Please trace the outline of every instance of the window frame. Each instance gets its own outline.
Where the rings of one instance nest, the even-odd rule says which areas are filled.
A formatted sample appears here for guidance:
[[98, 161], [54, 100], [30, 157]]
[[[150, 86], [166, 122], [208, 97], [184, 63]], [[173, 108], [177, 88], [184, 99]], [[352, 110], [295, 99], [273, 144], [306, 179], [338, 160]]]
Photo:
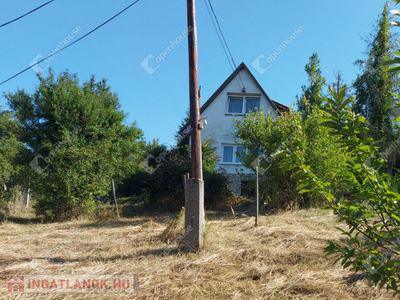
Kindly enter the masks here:
[[243, 106], [245, 113], [243, 114], [249, 114], [249, 112], [247, 112], [247, 101], [258, 101], [259, 103], [257, 111], [259, 111], [261, 106], [261, 98], [248, 96], [249, 97], [245, 97], [245, 99], [244, 108]]
[[[236, 115], [242, 115], [243, 113], [243, 107], [246, 100], [244, 97], [240, 96], [229, 96], [228, 99], [227, 112], [226, 112], [227, 114]], [[229, 110], [231, 102], [231, 100], [241, 100], [242, 102], [241, 107], [241, 111], [240, 113], [234, 112], [230, 112]]]
[[[221, 146], [221, 157], [220, 164], [229, 165], [243, 165], [243, 162], [236, 162], [236, 160], [238, 149], [237, 151], [238, 147], [244, 148], [242, 150], [242, 151], [246, 151], [245, 147], [243, 145], [237, 144], [222, 143]], [[225, 147], [233, 147], [233, 152], [232, 161], [230, 162], [224, 162], [224, 157]]]
[[[260, 110], [261, 106], [261, 94], [242, 94], [228, 93], [227, 96], [226, 115], [242, 115], [249, 114], [246, 112], [247, 104], [247, 100], [257, 100], [260, 102], [259, 107]], [[242, 106], [241, 113], [239, 113], [229, 112], [230, 102], [231, 99], [238, 99], [241, 98], [242, 100]]]

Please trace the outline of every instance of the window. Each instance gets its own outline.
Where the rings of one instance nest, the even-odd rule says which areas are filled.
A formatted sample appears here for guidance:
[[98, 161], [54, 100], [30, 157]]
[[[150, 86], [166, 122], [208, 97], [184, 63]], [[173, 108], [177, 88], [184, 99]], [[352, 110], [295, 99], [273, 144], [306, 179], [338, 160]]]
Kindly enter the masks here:
[[254, 112], [259, 110], [260, 106], [260, 99], [254, 98], [247, 98], [246, 101], [246, 113]]
[[233, 162], [233, 152], [234, 146], [223, 146], [223, 162]]
[[229, 99], [229, 103], [228, 112], [231, 113], [242, 113], [243, 102], [243, 98], [231, 98]]
[[241, 158], [240, 157], [240, 152], [241, 154], [244, 150], [244, 148], [243, 146], [235, 145], [223, 145], [223, 154], [222, 163], [228, 163], [237, 164], [241, 164], [242, 162]]
[[228, 106], [227, 113], [230, 114], [241, 114], [248, 113], [256, 111], [260, 109], [260, 98], [258, 97], [253, 97], [241, 96], [243, 97], [235, 96], [230, 96], [228, 99]]
[[243, 162], [240, 156], [240, 154], [244, 151], [244, 147], [240, 146], [237, 146], [236, 149], [236, 153], [235, 162], [237, 163], [241, 163]]

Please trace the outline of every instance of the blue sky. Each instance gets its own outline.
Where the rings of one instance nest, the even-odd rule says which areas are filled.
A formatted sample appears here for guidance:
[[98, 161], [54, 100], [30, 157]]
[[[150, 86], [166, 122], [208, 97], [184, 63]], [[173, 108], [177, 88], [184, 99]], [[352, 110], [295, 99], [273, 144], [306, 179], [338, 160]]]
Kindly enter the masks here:
[[[237, 65], [244, 61], [271, 98], [286, 105], [294, 104], [296, 95], [301, 94], [301, 85], [308, 81], [303, 68], [314, 51], [318, 53], [323, 74], [329, 83], [334, 82], [334, 72], [341, 69], [348, 84], [354, 80], [358, 71], [352, 62], [362, 57], [367, 45], [360, 39], [371, 31], [385, 4], [384, 0], [342, 0], [328, 1], [306, 0], [301, 1], [253, 0], [213, 0], [213, 5]], [[136, 121], [145, 134], [147, 140], [158, 138], [163, 143], [172, 143], [174, 135], [189, 106], [187, 41], [184, 31], [186, 27], [186, 0], [142, 0], [125, 13], [85, 39], [55, 56], [53, 62], [38, 65], [45, 70], [50, 65], [57, 74], [68, 69], [83, 81], [88, 80], [93, 73], [98, 79], [106, 78], [113, 91], [119, 95], [123, 110], [129, 114], [128, 123]], [[74, 40], [91, 30], [132, 2], [131, 0], [84, 0], [57, 0], [40, 10], [10, 25], [0, 28], [2, 38], [0, 70], [0, 82], [25, 68], [39, 55], [46, 56], [58, 46], [59, 42], [70, 36]], [[197, 0], [197, 10], [199, 53], [199, 79], [202, 90], [202, 103], [204, 103], [232, 72], [212, 25], [203, 0]], [[1, 0], [0, 23], [8, 21], [46, 2], [45, 0]], [[300, 26], [304, 29], [301, 33], [276, 59], [265, 73], [261, 74], [252, 66], [252, 62], [261, 55], [267, 57]], [[17, 87], [32, 92], [38, 83], [35, 70], [30, 70], [0, 87], [0, 93], [16, 91]], [[157, 57], [167, 48], [171, 41], [178, 41], [184, 37], [165, 58], [160, 65], [152, 58], [149, 65], [155, 72], [149, 76], [140, 63], [150, 55]], [[6, 105], [5, 99], [1, 95], [0, 106]], [[77, 28], [79, 33], [74, 37], [72, 31]], [[261, 66], [267, 67], [265, 60]]]

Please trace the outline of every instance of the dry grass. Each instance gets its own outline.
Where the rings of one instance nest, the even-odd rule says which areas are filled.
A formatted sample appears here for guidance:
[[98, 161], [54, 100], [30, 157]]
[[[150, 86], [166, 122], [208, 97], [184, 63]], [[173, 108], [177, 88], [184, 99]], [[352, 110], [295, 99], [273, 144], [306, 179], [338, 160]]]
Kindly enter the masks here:
[[[101, 224], [94, 224], [84, 220], [66, 223], [48, 224], [17, 224], [9, 221], [0, 226], [0, 298], [11, 299], [11, 295], [5, 294], [5, 279], [7, 274], [139, 274], [139, 299], [391, 299], [390, 294], [370, 286], [366, 280], [360, 280], [351, 284], [346, 283], [350, 275], [339, 266], [332, 266], [333, 259], [325, 257], [323, 252], [327, 239], [339, 240], [341, 236], [334, 227], [338, 225], [335, 218], [330, 212], [317, 210], [307, 210], [260, 217], [260, 227], [254, 228], [254, 218], [242, 213], [237, 214], [238, 218], [233, 219], [231, 213], [215, 212], [208, 212], [206, 240], [204, 249], [198, 254], [183, 254], [176, 242], [161, 237], [172, 219], [171, 215], [160, 215], [153, 217], [139, 217]], [[134, 296], [80, 295], [79, 299], [127, 299]], [[49, 295], [32, 295], [30, 299], [76, 299], [76, 295], [53, 296]]]

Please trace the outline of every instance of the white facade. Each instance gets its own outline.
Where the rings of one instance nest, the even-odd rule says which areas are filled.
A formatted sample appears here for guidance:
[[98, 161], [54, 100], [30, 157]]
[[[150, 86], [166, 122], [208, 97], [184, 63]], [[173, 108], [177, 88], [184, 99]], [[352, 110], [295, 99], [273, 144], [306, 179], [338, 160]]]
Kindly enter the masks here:
[[[241, 150], [240, 143], [240, 139], [236, 136], [234, 118], [238, 120], [243, 119], [243, 115], [246, 111], [246, 105], [249, 107], [255, 104], [265, 108], [265, 112], [272, 111], [275, 116], [278, 114], [276, 103], [271, 100], [256, 80], [243, 62], [238, 68], [217, 91], [203, 106], [201, 110], [201, 118], [207, 118], [207, 123], [202, 131], [202, 140], [210, 139], [213, 147], [215, 147], [220, 160], [217, 167], [221, 167], [230, 175], [238, 174], [237, 170], [244, 174], [254, 173], [250, 170], [243, 167], [241, 163], [236, 160], [235, 153], [237, 150]], [[231, 111], [240, 111], [240, 99], [242, 99], [243, 106], [242, 113], [234, 113]], [[234, 152], [232, 157], [232, 149]]]

